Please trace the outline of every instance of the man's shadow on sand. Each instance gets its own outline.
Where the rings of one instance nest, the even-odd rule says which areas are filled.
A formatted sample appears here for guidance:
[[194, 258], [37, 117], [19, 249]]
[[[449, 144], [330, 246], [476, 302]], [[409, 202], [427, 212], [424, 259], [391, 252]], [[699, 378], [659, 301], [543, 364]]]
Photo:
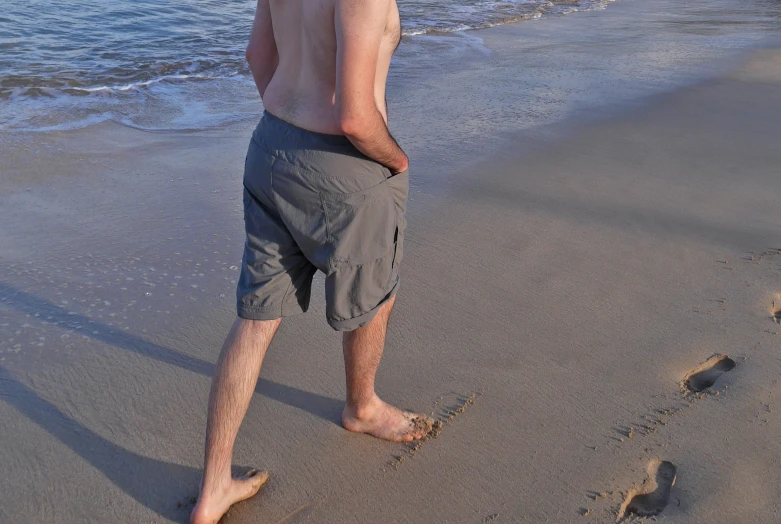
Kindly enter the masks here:
[[199, 469], [162, 461], [134, 453], [116, 445], [65, 415], [57, 408], [14, 377], [4, 368], [0, 367], [0, 398], [74, 451], [113, 482], [118, 487], [137, 501], [162, 517], [174, 521], [184, 521], [188, 514], [187, 507], [190, 497], [196, 495], [201, 473]]
[[[72, 449], [105, 475], [117, 486], [140, 503], [165, 518], [180, 521], [185, 513], [176, 503], [186, 501], [196, 493], [201, 473], [199, 469], [165, 462], [133, 453], [116, 445], [68, 417], [0, 366], [0, 398]], [[78, 314], [74, 315], [59, 306], [0, 282], [0, 296], [6, 299], [1, 303], [32, 316], [37, 313], [51, 323], [59, 322], [58, 328], [85, 335], [110, 345], [203, 375], [211, 377], [215, 368], [214, 364], [149, 342], [132, 334], [121, 331]], [[260, 378], [255, 392], [338, 424], [343, 406], [343, 401]]]

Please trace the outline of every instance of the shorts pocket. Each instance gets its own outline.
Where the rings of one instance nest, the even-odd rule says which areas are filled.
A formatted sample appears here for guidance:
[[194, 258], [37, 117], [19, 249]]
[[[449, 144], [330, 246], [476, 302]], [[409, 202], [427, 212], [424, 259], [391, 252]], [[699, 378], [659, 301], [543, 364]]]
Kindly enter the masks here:
[[392, 256], [397, 225], [397, 212], [396, 205], [384, 181], [363, 191], [348, 194], [330, 193], [321, 193], [321, 201], [325, 216], [329, 254], [329, 262], [331, 267], [347, 265], [353, 266], [366, 264], [384, 257]]
[[403, 258], [404, 237], [406, 226], [406, 221], [405, 217], [406, 211], [406, 207], [409, 191], [409, 172], [406, 171], [392, 176], [386, 180], [386, 182], [396, 210], [396, 228], [394, 236], [394, 244], [393, 269], [397, 270], [401, 263]]
[[396, 232], [394, 236], [394, 247], [393, 256], [392, 267], [395, 271], [400, 265], [403, 257], [403, 237], [401, 231], [399, 227], [396, 227]]
[[[361, 317], [374, 310], [387, 298], [393, 287], [392, 253], [388, 253], [385, 257], [361, 265], [342, 265], [333, 270], [326, 278], [326, 315], [330, 322], [342, 323]], [[355, 325], [351, 329], [359, 326]]]

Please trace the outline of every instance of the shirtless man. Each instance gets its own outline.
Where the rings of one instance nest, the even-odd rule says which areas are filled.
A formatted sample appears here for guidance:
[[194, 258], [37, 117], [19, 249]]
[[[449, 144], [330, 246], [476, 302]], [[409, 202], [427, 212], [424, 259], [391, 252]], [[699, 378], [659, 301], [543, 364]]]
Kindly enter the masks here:
[[326, 317], [331, 327], [342, 332], [347, 394], [341, 422], [347, 430], [399, 442], [423, 438], [431, 428], [430, 418], [402, 411], [381, 401], [374, 391], [375, 374], [384, 348], [386, 328], [398, 285], [405, 224], [404, 214], [408, 189], [408, 158], [388, 132], [385, 87], [391, 57], [402, 36], [396, 0], [259, 0], [246, 56], [266, 110], [252, 136], [245, 164], [244, 195], [246, 242], [237, 294], [238, 317], [221, 352], [210, 394], [203, 479], [199, 499], [190, 517], [193, 524], [216, 523], [232, 504], [255, 495], [268, 478], [268, 473], [252, 471], [241, 478], [231, 478], [231, 463], [234, 441], [253, 394], [264, 355], [283, 317], [307, 311], [313, 274], [318, 270], [326, 274]]

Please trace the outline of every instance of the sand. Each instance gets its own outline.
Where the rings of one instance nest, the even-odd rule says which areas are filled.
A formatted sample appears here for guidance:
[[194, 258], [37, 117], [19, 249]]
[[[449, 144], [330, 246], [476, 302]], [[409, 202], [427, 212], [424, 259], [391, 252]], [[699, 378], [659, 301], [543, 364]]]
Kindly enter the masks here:
[[[781, 450], [779, 326], [775, 321], [781, 301], [781, 185], [781, 50], [755, 51], [714, 79], [639, 101], [620, 111], [596, 111], [598, 120], [561, 121], [552, 132], [533, 128], [485, 137], [495, 147], [468, 162], [446, 156], [446, 144], [416, 153], [403, 280], [378, 381], [380, 395], [401, 407], [431, 413], [439, 422], [435, 436], [419, 443], [401, 446], [346, 432], [338, 425], [344, 390], [339, 337], [325, 325], [320, 276], [310, 312], [285, 321], [269, 352], [236, 448], [237, 472], [254, 466], [272, 475], [259, 496], [232, 509], [224, 522], [615, 522], [627, 508], [659, 513], [659, 521], [675, 523], [775, 523], [781, 506]], [[183, 522], [198, 488], [209, 383], [220, 344], [233, 319], [233, 290], [242, 244], [239, 176], [250, 125], [199, 133], [145, 133], [110, 123], [87, 129], [41, 135], [4, 135], [0, 141], [0, 434], [0, 522]]]

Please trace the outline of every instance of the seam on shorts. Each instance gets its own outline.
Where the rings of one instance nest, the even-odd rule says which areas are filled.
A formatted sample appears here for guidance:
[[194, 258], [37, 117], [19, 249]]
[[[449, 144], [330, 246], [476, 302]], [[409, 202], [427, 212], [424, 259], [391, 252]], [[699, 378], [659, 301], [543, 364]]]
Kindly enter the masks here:
[[285, 306], [280, 312], [279, 308], [247, 307], [237, 307], [237, 315], [241, 318], [256, 320], [271, 320], [288, 317], [304, 313], [307, 311], [296, 302], [291, 302]]
[[[272, 160], [270, 168], [270, 190], [272, 199], [275, 201], [275, 206], [280, 207], [276, 204], [277, 194], [274, 188], [274, 170], [275, 164], [279, 161], [287, 163], [283, 160], [272, 154]], [[288, 297], [293, 286], [293, 281], [291, 277], [288, 287], [285, 292], [279, 308], [280, 315], [282, 315], [285, 309], [285, 306], [288, 301]]]
[[[269, 169], [270, 173], [270, 180], [269, 184], [271, 195], [272, 200], [276, 203], [277, 194], [274, 188], [274, 168], [277, 161], [284, 161], [275, 156], [276, 155], [271, 154], [272, 159], [271, 164]], [[292, 277], [289, 284], [283, 296], [283, 298], [279, 307], [279, 313], [281, 316], [284, 310], [284, 306], [293, 285]], [[260, 147], [265, 150], [262, 146]]]
[[[361, 324], [361, 320], [371, 317], [370, 321], [376, 315], [380, 308], [390, 300], [397, 294], [400, 283], [400, 278], [396, 282], [388, 292], [381, 302], [371, 309], [354, 317], [344, 319], [330, 318], [327, 317], [327, 321], [332, 328], [338, 331], [349, 330], [351, 329], [344, 329], [345, 324], [351, 324], [357, 321]], [[334, 326], [333, 323], [339, 324], [341, 326]], [[356, 326], [353, 330], [360, 326]]]
[[324, 198], [322, 192], [318, 192], [318, 196], [320, 201], [322, 213], [323, 213], [324, 220], [326, 231], [326, 242], [333, 242], [334, 240], [329, 222], [328, 214]]
[[293, 281], [291, 277], [289, 285], [286, 291], [283, 296], [279, 309], [281, 315], [284, 312], [286, 303], [288, 302], [288, 297], [290, 293], [290, 291], [293, 287]]
[[[318, 193], [323, 201], [347, 205], [351, 204], [344, 204], [344, 201], [350, 197], [356, 195], [369, 192], [373, 190], [378, 193], [380, 191], [376, 191], [378, 187], [384, 185], [387, 187], [387, 179], [385, 179], [372, 186], [349, 193], [324, 193], [318, 190]], [[362, 202], [362, 204], [368, 204], [378, 200], [381, 198], [379, 195], [372, 199]], [[395, 202], [391, 195], [391, 201]]]
[[281, 310], [280, 308], [275, 306], [274, 307], [270, 306], [249, 306], [239, 305], [237, 309], [243, 310], [262, 313], [275, 313]]
[[390, 200], [393, 206], [395, 218], [395, 224], [396, 230], [394, 233], [394, 239], [397, 235], [400, 227], [400, 215], [397, 204], [396, 199], [393, 193], [390, 188], [390, 185], [387, 183], [390, 178], [387, 178], [385, 184]]
[[[281, 309], [277, 306], [251, 306], [247, 305], [237, 304], [237, 308], [245, 310], [261, 312], [277, 312]], [[299, 305], [297, 300], [282, 300], [282, 306]]]
[[374, 259], [358, 264], [352, 263], [348, 260], [332, 257], [329, 260], [329, 266], [331, 270], [336, 270], [343, 267], [361, 268], [367, 265], [373, 264], [378, 261], [386, 258], [390, 255], [395, 255], [395, 242], [394, 245], [386, 252]]
[[272, 199], [275, 195], [274, 186], [273, 181], [274, 183], [274, 166], [277, 160], [276, 156], [271, 155], [272, 157], [271, 165], [269, 167], [269, 187], [272, 195]]
[[[273, 152], [258, 143], [253, 136], [252, 140], [255, 141], [256, 145], [275, 160], [284, 163], [294, 169], [306, 174], [331, 179], [343, 179], [347, 180], [354, 179], [354, 177], [330, 175], [314, 171], [301, 167], [290, 162], [279, 156], [278, 153]], [[346, 155], [336, 152], [329, 152], [329, 153], [348, 157], [375, 163], [378, 168], [382, 169], [385, 167], [369, 158], [363, 159]], [[384, 176], [384, 180], [388, 180], [389, 177]]]
[[237, 309], [237, 315], [238, 317], [246, 320], [261, 321], [275, 320], [281, 318], [278, 312], [256, 312], [245, 310]]

